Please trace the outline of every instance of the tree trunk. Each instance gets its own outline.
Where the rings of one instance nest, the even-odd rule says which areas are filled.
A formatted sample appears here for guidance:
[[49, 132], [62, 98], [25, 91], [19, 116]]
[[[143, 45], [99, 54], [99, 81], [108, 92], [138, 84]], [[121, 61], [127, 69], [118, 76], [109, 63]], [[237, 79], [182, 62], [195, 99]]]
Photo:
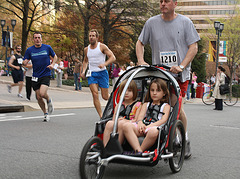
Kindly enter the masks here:
[[22, 49], [22, 55], [24, 55], [27, 48], [27, 44], [28, 34], [29, 30], [28, 32], [28, 23], [27, 25], [28, 20], [29, 4], [30, 0], [26, 0], [24, 4], [23, 12], [22, 27], [22, 45], [21, 43]]

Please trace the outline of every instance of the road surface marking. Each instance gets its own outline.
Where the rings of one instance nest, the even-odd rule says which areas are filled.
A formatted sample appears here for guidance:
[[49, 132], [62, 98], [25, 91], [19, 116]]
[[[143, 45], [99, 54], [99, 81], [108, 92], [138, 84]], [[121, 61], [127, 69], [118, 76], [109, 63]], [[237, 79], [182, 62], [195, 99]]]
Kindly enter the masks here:
[[238, 129], [239, 131], [240, 128], [236, 127], [229, 126], [219, 125], [210, 125], [210, 127], [224, 128], [227, 129]]
[[[0, 122], [9, 121], [25, 120], [28, 119], [43, 119], [43, 115], [39, 116], [35, 116], [25, 117], [15, 118], [19, 116], [5, 116], [5, 119], [1, 119], [0, 117]], [[50, 115], [51, 119], [53, 117], [59, 117], [68, 116], [77, 115], [74, 113], [68, 113], [66, 114], [62, 114]], [[11, 117], [13, 118], [8, 118]]]

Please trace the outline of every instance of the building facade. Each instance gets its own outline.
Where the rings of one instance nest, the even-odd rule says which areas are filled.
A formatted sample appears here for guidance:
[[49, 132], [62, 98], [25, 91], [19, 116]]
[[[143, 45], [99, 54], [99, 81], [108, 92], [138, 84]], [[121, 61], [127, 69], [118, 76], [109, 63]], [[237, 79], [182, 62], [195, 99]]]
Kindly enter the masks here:
[[200, 35], [202, 31], [210, 28], [214, 24], [210, 24], [207, 20], [208, 19], [213, 20], [221, 18], [228, 18], [230, 14], [231, 15], [235, 13], [235, 11], [236, 7], [240, 7], [239, 2], [235, 0], [178, 0], [178, 5], [176, 9], [177, 12], [181, 14], [185, 15], [191, 19]]

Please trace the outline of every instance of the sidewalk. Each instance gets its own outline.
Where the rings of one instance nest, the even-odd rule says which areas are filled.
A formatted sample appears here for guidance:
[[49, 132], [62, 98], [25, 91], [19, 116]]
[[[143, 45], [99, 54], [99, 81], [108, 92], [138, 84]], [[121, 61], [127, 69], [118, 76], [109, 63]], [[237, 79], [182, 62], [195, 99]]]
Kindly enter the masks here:
[[[92, 95], [90, 91], [89, 87], [84, 87], [83, 86], [82, 91], [75, 91], [73, 86], [62, 85], [62, 87], [60, 88], [56, 87], [56, 80], [51, 80], [50, 85], [48, 92], [49, 96], [52, 98], [54, 106], [55, 109], [80, 108], [94, 107], [92, 99]], [[0, 76], [0, 112], [6, 112], [12, 108], [17, 109], [19, 111], [40, 110], [40, 108], [35, 97], [35, 93], [36, 92], [32, 91], [31, 101], [27, 101], [25, 97], [25, 86], [23, 87], [22, 94], [25, 98], [21, 98], [17, 97], [17, 93], [18, 87], [13, 87], [12, 89], [12, 93], [8, 93], [7, 88], [7, 84], [13, 83], [12, 82], [12, 78], [10, 75], [9, 77], [5, 76]], [[201, 98], [197, 98], [185, 103], [186, 105], [197, 104], [203, 104]], [[104, 101], [101, 97], [101, 95], [99, 91], [99, 96], [102, 107], [104, 107], [107, 103], [107, 101]], [[110, 86], [109, 91], [110, 94], [112, 91], [112, 86]], [[239, 101], [236, 106], [240, 106], [240, 105]]]
[[[90, 91], [89, 87], [84, 87], [83, 86], [82, 91], [75, 91], [73, 86], [62, 85], [62, 87], [60, 88], [56, 87], [56, 80], [51, 80], [50, 85], [48, 92], [49, 96], [52, 98], [55, 110], [56, 109], [77, 108], [94, 107], [92, 100], [92, 95]], [[18, 87], [13, 87], [12, 89], [12, 93], [8, 93], [7, 88], [7, 84], [13, 83], [12, 82], [12, 77], [10, 76], [0, 76], [0, 108], [5, 109], [15, 106], [15, 107], [24, 106], [24, 111], [35, 110], [40, 110], [39, 106], [36, 99], [35, 98], [35, 92], [33, 91], [32, 90], [31, 101], [27, 101], [25, 97], [26, 96], [25, 87], [26, 86], [23, 87], [22, 94], [24, 98], [21, 98], [17, 97]], [[101, 95], [99, 91], [99, 96], [102, 107], [103, 106], [107, 105], [107, 101], [102, 100]], [[111, 86], [109, 89], [109, 93], [111, 92], [112, 88]]]

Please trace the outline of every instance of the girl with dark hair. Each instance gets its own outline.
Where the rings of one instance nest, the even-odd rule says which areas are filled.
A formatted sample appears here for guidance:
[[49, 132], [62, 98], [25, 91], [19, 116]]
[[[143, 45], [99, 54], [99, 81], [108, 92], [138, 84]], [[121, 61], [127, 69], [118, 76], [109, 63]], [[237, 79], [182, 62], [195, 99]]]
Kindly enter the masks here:
[[[158, 136], [159, 130], [156, 128], [159, 126], [166, 123], [168, 119], [170, 111], [170, 105], [168, 104], [169, 98], [169, 93], [166, 82], [163, 80], [158, 78], [153, 80], [150, 85], [148, 92], [146, 96], [145, 102], [142, 107], [138, 117], [136, 123], [125, 123], [123, 127], [124, 136], [125, 136], [129, 143], [131, 145], [135, 152], [142, 152], [150, 148], [155, 142]], [[141, 136], [146, 136], [140, 146], [138, 139]]]

